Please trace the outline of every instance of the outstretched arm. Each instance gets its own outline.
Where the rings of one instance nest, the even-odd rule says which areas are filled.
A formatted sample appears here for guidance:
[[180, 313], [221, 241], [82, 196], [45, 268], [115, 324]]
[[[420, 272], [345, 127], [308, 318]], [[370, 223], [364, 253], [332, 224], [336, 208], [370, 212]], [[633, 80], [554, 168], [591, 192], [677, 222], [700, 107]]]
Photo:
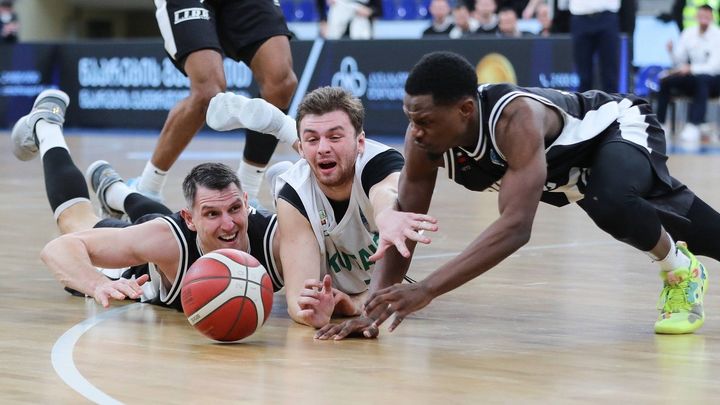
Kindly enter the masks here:
[[546, 166], [544, 146], [544, 135], [557, 130], [559, 117], [545, 106], [528, 98], [517, 98], [506, 107], [495, 129], [497, 146], [507, 159], [507, 170], [502, 179], [499, 197], [500, 217], [495, 221], [464, 250], [456, 257], [432, 273], [425, 280], [413, 285], [396, 285], [375, 291], [369, 298], [366, 311], [379, 325], [391, 315], [396, 314], [390, 330], [398, 326], [407, 315], [424, 307], [436, 297], [456, 288], [490, 269], [521, 247], [529, 240], [535, 213], [541, 197], [546, 177]]
[[133, 266], [148, 262], [161, 263], [170, 263], [174, 256], [176, 264], [179, 252], [170, 230], [163, 224], [158, 221], [151, 221], [146, 223], [125, 228], [99, 228], [63, 235], [48, 243], [40, 254], [42, 259], [57, 279], [64, 285], [92, 297], [106, 308], [111, 299], [122, 300], [126, 298], [138, 298], [142, 292], [141, 287], [148, 279], [147, 275], [134, 280], [111, 280], [97, 271], [97, 267], [118, 268]]
[[301, 214], [295, 207], [283, 199], [277, 199], [278, 217], [278, 231], [280, 254], [285, 285], [288, 313], [295, 322], [318, 328], [324, 326], [329, 322], [334, 310], [334, 299], [331, 285], [326, 285], [320, 281], [321, 257], [318, 243], [308, 219]]

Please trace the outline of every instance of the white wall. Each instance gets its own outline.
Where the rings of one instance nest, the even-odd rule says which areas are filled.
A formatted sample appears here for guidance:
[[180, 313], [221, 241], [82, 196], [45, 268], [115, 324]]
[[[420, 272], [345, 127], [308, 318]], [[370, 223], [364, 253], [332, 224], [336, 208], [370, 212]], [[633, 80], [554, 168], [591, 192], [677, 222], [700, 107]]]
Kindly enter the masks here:
[[20, 21], [20, 27], [19, 36], [21, 41], [61, 41], [70, 38], [76, 37], [73, 21], [73, 7], [64, 0], [19, 0], [15, 2], [15, 7]]

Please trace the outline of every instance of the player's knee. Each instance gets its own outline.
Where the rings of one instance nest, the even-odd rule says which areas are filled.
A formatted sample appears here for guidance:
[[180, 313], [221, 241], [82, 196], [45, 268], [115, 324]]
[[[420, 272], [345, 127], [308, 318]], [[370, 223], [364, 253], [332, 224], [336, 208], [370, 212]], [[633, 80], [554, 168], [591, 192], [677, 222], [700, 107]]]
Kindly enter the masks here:
[[631, 223], [633, 216], [628, 208], [633, 205], [629, 198], [621, 198], [609, 193], [600, 193], [602, 194], [586, 195], [583, 207], [595, 224], [604, 231], [619, 239], [623, 239], [628, 230], [628, 224]]
[[221, 92], [225, 91], [226, 87], [226, 83], [224, 77], [215, 75], [209, 75], [193, 79], [189, 97], [194, 106], [195, 105], [206, 107], [214, 96]]
[[283, 109], [288, 107], [290, 103], [298, 83], [297, 78], [292, 70], [281, 72], [275, 75], [268, 76], [264, 83], [261, 84], [263, 98], [277, 107]]
[[198, 86], [199, 87], [192, 90], [189, 97], [191, 101], [192, 105], [201, 107], [206, 108], [209, 104], [211, 99], [220, 92], [223, 90], [216, 86], [210, 86], [206, 87]]

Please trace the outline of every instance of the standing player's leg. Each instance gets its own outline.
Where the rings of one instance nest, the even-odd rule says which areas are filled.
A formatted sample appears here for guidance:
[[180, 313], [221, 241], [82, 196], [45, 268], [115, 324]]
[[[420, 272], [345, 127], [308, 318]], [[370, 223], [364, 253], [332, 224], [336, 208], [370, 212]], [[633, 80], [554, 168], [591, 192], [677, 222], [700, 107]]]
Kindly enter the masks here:
[[[282, 110], [286, 113], [297, 85], [297, 79], [292, 69], [292, 57], [288, 38], [284, 35], [276, 35], [264, 41], [259, 47], [253, 56], [249, 65], [260, 88], [262, 98]], [[278, 142], [275, 138], [248, 129], [243, 158], [238, 170], [239, 178], [250, 199], [256, 198], [262, 181], [265, 168], [270, 160]]]
[[[221, 47], [217, 34], [215, 9], [206, 2], [199, 2], [195, 0], [156, 0], [156, 17], [160, 31], [164, 39], [165, 49], [172, 59], [178, 69], [190, 79], [190, 93], [188, 97], [180, 101], [169, 113], [152, 156], [146, 165], [140, 178], [131, 182], [133, 187], [144, 194], [158, 200], [162, 200], [161, 193], [165, 183], [167, 172], [205, 122], [205, 112], [210, 99], [219, 92], [224, 91], [226, 84], [222, 60]], [[186, 15], [187, 11], [192, 9], [195, 14]]]
[[30, 113], [22, 118], [14, 125], [12, 133], [13, 151], [16, 157], [21, 160], [29, 160], [40, 154], [43, 166], [46, 191], [49, 202], [59, 229], [64, 234], [92, 228], [99, 220], [93, 211], [84, 177], [71, 158], [62, 130], [65, 112], [69, 103], [69, 97], [64, 92], [57, 90], [45, 90], [37, 97]]
[[684, 243], [675, 243], [670, 235], [664, 228], [657, 210], [646, 198], [658, 185], [659, 181], [647, 155], [634, 146], [624, 142], [611, 142], [602, 146], [597, 153], [584, 198], [579, 204], [599, 227], [617, 239], [644, 252], [659, 264], [664, 285], [661, 295], [661, 311], [655, 326], [656, 333], [692, 333], [704, 324], [703, 298], [707, 283], [707, 275], [704, 267], [687, 248]]
[[137, 184], [137, 190], [159, 200], [166, 180], [166, 174], [195, 135], [203, 127], [205, 120], [205, 113], [210, 99], [216, 94], [225, 90], [225, 79], [222, 62], [222, 56], [218, 51], [205, 49], [191, 53], [186, 59], [184, 67], [190, 81], [190, 93], [188, 97], [180, 101], [170, 112], [160, 134], [156, 147]]

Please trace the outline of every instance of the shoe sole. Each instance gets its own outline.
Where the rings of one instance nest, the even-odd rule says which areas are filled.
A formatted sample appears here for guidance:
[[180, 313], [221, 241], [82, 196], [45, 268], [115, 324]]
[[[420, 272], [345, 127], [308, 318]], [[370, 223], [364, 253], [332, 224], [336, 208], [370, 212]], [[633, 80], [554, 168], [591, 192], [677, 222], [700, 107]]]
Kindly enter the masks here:
[[37, 96], [32, 108], [36, 108], [43, 99], [48, 98], [56, 98], [64, 102], [66, 109], [70, 104], [70, 100], [68, 95], [64, 92], [60, 90], [54, 89], [48, 89], [43, 91]]
[[95, 193], [97, 193], [97, 190], [96, 190], [92, 181], [92, 175], [96, 169], [100, 166], [105, 164], [109, 165], [109, 162], [102, 160], [98, 160], [94, 162], [86, 169], [85, 175], [85, 179], [87, 183], [93, 191]]

